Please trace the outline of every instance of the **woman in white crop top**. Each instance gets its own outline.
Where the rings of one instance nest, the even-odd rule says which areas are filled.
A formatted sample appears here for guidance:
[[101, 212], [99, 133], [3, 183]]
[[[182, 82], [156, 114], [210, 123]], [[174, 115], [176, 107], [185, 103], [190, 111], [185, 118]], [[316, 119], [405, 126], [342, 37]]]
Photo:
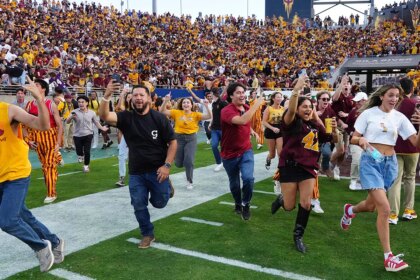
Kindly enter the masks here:
[[[383, 248], [385, 260], [384, 264], [386, 271], [398, 271], [407, 268], [408, 264], [401, 260], [399, 255], [394, 256], [391, 251], [390, 242], [388, 217], [390, 213], [390, 207], [387, 199], [386, 190], [390, 188], [397, 175], [398, 165], [394, 149], [398, 134], [404, 139], [408, 139], [414, 145], [420, 148], [420, 138], [411, 122], [401, 113], [394, 109], [402, 96], [403, 92], [399, 86], [393, 85], [385, 85], [380, 88], [370, 96], [369, 100], [361, 109], [362, 112], [355, 122], [355, 131], [351, 140], [351, 144], [358, 145], [364, 150], [360, 162], [360, 177], [362, 188], [369, 191], [367, 198], [356, 205], [344, 204], [344, 214], [341, 220], [341, 228], [348, 231], [352, 218], [356, 217], [356, 213], [377, 211], [377, 230], [380, 241]], [[416, 112], [415, 117], [415, 125], [420, 117], [420, 112]]]

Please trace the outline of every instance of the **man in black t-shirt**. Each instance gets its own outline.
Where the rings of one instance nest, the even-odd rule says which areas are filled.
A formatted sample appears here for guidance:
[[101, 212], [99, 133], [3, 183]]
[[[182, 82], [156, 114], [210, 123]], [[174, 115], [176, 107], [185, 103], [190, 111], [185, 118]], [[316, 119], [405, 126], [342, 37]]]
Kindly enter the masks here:
[[216, 172], [220, 171], [223, 167], [223, 165], [220, 154], [219, 147], [221, 140], [222, 135], [221, 126], [221, 111], [226, 105], [227, 107], [227, 102], [220, 99], [220, 92], [218, 88], [213, 88], [211, 91], [213, 95], [212, 110], [212, 120], [210, 125], [211, 135], [211, 141], [212, 151], [217, 165], [214, 170]]
[[143, 86], [134, 86], [132, 92], [132, 111], [123, 111], [118, 113], [110, 112], [108, 104], [113, 92], [118, 91], [120, 84], [113, 80], [108, 85], [100, 104], [99, 113], [100, 117], [109, 124], [118, 128], [123, 134], [129, 150], [129, 172], [130, 176], [129, 185], [130, 196], [136, 218], [139, 223], [141, 233], [143, 236], [138, 248], [148, 248], [155, 239], [154, 234], [154, 227], [150, 220], [150, 215], [147, 207], [150, 194], [150, 203], [156, 208], [161, 208], [165, 207], [170, 197], [170, 187], [169, 176], [171, 165], [174, 159], [177, 147], [174, 132], [168, 119], [162, 114], [150, 108], [151, 102], [151, 96], [147, 87]]

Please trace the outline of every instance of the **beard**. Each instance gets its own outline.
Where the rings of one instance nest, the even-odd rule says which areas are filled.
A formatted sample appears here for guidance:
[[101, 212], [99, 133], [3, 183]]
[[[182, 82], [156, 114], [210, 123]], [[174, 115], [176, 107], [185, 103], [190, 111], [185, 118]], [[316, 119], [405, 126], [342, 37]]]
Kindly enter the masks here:
[[148, 108], [150, 107], [150, 102], [148, 101], [144, 103], [143, 104], [141, 108], [139, 108], [134, 104], [132, 105], [134, 106], [132, 106], [135, 111], [139, 114], [141, 115], [145, 113], [143, 112]]

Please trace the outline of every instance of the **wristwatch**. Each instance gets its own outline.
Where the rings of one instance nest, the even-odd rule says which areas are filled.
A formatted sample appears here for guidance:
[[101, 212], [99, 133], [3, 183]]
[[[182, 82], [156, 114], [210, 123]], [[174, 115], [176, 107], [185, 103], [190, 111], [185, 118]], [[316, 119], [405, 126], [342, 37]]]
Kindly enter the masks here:
[[171, 168], [171, 164], [167, 162], [165, 162], [164, 166], [168, 168], [169, 170]]

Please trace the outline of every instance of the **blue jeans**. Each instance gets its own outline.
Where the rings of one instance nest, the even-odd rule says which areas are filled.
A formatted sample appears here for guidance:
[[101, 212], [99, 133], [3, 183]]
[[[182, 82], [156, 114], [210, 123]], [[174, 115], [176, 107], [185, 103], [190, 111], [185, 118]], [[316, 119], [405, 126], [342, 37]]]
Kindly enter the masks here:
[[322, 157], [321, 162], [321, 166], [322, 170], [328, 170], [329, 168], [329, 164], [332, 152], [331, 147], [331, 143], [329, 142], [325, 143], [323, 143], [321, 149], [321, 153]]
[[221, 164], [221, 158], [219, 148], [219, 144], [221, 141], [222, 131], [220, 130], [212, 130], [211, 133], [211, 144], [212, 150], [215, 160], [217, 164]]
[[7, 181], [0, 183], [0, 228], [5, 232], [17, 238], [25, 243], [35, 251], [39, 251], [47, 246], [43, 240], [49, 240], [52, 244], [53, 249], [59, 244], [59, 240], [57, 236], [49, 231], [47, 227], [35, 218], [25, 205], [25, 199], [27, 194], [30, 178], [29, 176], [28, 178], [19, 179], [12, 181]]
[[164, 208], [168, 202], [170, 193], [169, 180], [167, 179], [161, 183], [158, 182], [156, 170], [153, 172], [146, 173], [139, 175], [130, 175], [129, 182], [129, 188], [132, 206], [133, 206], [135, 215], [140, 227], [141, 234], [144, 236], [154, 236], [154, 227], [150, 220], [150, 215], [147, 207], [150, 193], [150, 202], [154, 208]]
[[[253, 192], [254, 179], [253, 175], [254, 171], [254, 156], [251, 148], [240, 156], [235, 158], [227, 159], [223, 159], [223, 165], [227, 173], [229, 180], [230, 186], [230, 190], [234, 199], [236, 205], [241, 205], [239, 204], [245, 205], [249, 204], [251, 200]], [[243, 184], [242, 189], [242, 193], [241, 195], [240, 177], [240, 173], [241, 175]]]

